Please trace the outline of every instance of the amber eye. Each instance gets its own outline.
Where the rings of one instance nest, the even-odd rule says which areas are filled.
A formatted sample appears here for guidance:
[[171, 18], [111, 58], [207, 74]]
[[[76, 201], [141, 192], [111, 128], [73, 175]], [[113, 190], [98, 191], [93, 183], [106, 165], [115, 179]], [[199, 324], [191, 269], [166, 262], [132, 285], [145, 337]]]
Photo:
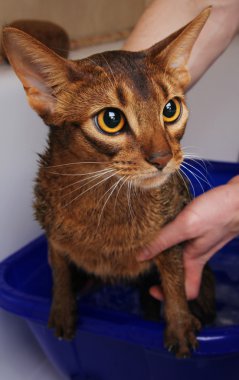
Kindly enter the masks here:
[[165, 106], [163, 112], [163, 118], [164, 122], [168, 123], [172, 123], [176, 121], [180, 117], [181, 113], [181, 106], [180, 101], [176, 98], [170, 100], [169, 101]]
[[121, 111], [119, 109], [115, 108], [107, 108], [98, 113], [95, 117], [95, 121], [97, 126], [104, 132], [108, 133], [109, 134], [114, 134], [121, 131], [125, 126], [126, 125], [126, 121], [125, 117]]

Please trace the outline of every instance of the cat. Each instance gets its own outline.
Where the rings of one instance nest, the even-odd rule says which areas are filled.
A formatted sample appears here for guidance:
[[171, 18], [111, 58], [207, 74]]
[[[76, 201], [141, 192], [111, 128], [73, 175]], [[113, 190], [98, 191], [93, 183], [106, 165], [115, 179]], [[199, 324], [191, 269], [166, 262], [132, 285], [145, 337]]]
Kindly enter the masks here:
[[[196, 334], [201, 328], [201, 321], [191, 312], [184, 289], [183, 246], [178, 245], [162, 253], [150, 262], [137, 262], [138, 252], [155, 238], [161, 227], [172, 220], [191, 199], [184, 178], [179, 177], [179, 169], [184, 157], [179, 143], [185, 131], [188, 114], [184, 92], [190, 81], [187, 63], [193, 46], [210, 13], [208, 7], [186, 26], [150, 48], [139, 52], [119, 51], [105, 52], [77, 61], [63, 59], [33, 38], [23, 32], [13, 28], [5, 28], [3, 32], [3, 43], [8, 59], [22, 82], [30, 105], [49, 127], [48, 147], [41, 157], [35, 188], [35, 216], [46, 232], [49, 248], [49, 260], [53, 273], [53, 298], [48, 326], [55, 329], [56, 336], [70, 339], [74, 336], [76, 323], [76, 299], [72, 288], [71, 263], [88, 273], [107, 281], [132, 280], [150, 272], [152, 267], [160, 273], [165, 300], [165, 346], [176, 353], [176, 357], [186, 357], [198, 346]], [[200, 294], [193, 306], [208, 317], [214, 313], [213, 283], [208, 272], [205, 268]]]

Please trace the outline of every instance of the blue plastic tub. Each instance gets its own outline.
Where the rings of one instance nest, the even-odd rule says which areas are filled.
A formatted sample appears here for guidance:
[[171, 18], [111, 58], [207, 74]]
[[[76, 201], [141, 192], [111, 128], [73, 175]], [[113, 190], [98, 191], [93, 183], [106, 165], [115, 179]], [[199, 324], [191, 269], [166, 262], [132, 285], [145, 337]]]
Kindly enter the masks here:
[[[51, 272], [47, 262], [47, 245], [45, 237], [40, 237], [4, 261], [0, 265], [0, 306], [9, 311], [25, 319], [48, 357], [56, 367], [60, 371], [71, 379], [106, 380], [184, 380], [188, 378], [195, 380], [227, 380], [239, 380], [239, 239], [235, 239], [216, 255], [211, 262], [217, 278], [217, 304], [218, 316], [215, 325], [203, 329], [199, 335], [200, 348], [193, 354], [191, 359], [176, 359], [163, 348], [163, 336], [164, 322], [156, 323], [142, 320], [137, 291], [131, 287], [122, 286], [104, 287], [84, 297], [79, 301], [80, 313], [79, 325], [76, 338], [71, 342], [59, 341], [47, 327], [47, 322], [51, 300], [51, 287], [52, 283]], [[227, 182], [231, 177], [239, 173], [239, 164], [206, 163], [207, 175], [213, 186]], [[201, 186], [191, 178], [197, 194], [201, 192]], [[199, 162], [197, 168], [201, 168]]]

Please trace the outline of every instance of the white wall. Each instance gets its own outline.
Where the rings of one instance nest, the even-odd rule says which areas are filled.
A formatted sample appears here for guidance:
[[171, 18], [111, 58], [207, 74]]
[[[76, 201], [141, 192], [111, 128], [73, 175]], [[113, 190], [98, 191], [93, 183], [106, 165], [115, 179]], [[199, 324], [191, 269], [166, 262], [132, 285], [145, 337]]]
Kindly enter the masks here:
[[2, 258], [18, 249], [40, 233], [40, 229], [37, 223], [33, 219], [33, 215], [31, 206], [32, 202], [32, 191], [34, 174], [37, 168], [37, 158], [36, 153], [43, 149], [47, 129], [40, 120], [29, 107], [27, 103], [24, 91], [20, 82], [7, 64], [0, 67], [0, 105], [1, 109], [0, 146], [0, 179], [1, 183], [0, 190], [0, 258]]
[[214, 64], [195, 86], [188, 92], [188, 104], [190, 108], [190, 116], [182, 146], [193, 146], [194, 148], [186, 149], [192, 152], [197, 152], [202, 158], [226, 161], [239, 161], [239, 119], [238, 115], [239, 107], [239, 35], [237, 35], [227, 50]]

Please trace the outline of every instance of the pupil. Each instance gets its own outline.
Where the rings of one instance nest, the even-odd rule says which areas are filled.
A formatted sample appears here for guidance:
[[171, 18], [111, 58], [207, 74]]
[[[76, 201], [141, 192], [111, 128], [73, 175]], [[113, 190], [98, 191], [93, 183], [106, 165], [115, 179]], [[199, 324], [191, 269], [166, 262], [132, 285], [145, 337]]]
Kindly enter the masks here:
[[120, 111], [112, 109], [105, 111], [103, 119], [105, 124], [110, 128], [114, 128], [118, 126], [121, 120], [121, 115]]
[[176, 105], [172, 100], [168, 102], [165, 106], [163, 114], [168, 118], [173, 117], [175, 115], [176, 111]]

